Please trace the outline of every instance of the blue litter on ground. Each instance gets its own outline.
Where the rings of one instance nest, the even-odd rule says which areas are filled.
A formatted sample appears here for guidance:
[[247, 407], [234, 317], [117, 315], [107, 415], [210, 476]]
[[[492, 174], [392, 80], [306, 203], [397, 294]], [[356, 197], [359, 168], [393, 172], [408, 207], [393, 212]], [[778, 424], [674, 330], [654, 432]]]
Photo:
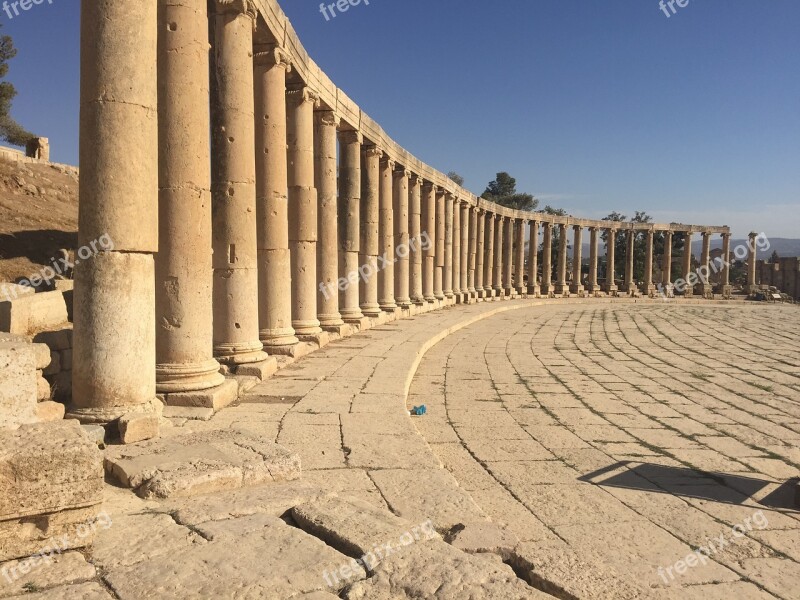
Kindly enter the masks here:
[[427, 409], [425, 405], [420, 405], [422, 406], [417, 406], [413, 407], [413, 409], [409, 411], [411, 415], [417, 416], [421, 416], [426, 414], [427, 413]]

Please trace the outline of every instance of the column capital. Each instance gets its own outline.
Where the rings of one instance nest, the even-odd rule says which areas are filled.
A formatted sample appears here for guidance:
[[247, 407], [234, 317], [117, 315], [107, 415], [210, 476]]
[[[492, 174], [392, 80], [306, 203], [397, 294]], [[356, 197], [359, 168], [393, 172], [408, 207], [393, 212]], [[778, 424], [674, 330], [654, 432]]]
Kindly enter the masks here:
[[257, 16], [257, 9], [253, 0], [214, 0], [214, 7], [216, 14], [228, 14], [232, 13], [245, 15], [255, 20]]
[[436, 187], [431, 181], [425, 180], [422, 176], [418, 176], [420, 179], [422, 188], [425, 193], [436, 192]]
[[701, 234], [704, 239], [708, 238], [713, 234], [709, 231], [702, 231]]
[[388, 167], [393, 174], [395, 170], [396, 165], [396, 161], [381, 151], [382, 156], [380, 161], [381, 167]]
[[332, 126], [338, 128], [341, 122], [341, 119], [337, 113], [331, 109], [325, 108], [321, 108], [314, 111], [317, 117], [321, 123], [328, 126]]
[[583, 226], [579, 224], [573, 224], [573, 231], [579, 231], [583, 229]]
[[409, 184], [412, 186], [419, 186], [421, 187], [424, 180], [421, 176], [417, 174], [412, 172], [406, 167], [405, 169], [409, 172]]
[[599, 229], [598, 226], [597, 226], [591, 225], [593, 226], [588, 226], [589, 231], [591, 232], [595, 232]]
[[269, 67], [276, 66], [280, 66], [285, 68], [287, 72], [291, 72], [292, 66], [291, 56], [285, 49], [275, 44], [254, 44], [253, 61], [256, 66], [265, 66]]
[[378, 146], [374, 144], [365, 145], [363, 149], [364, 152], [367, 157], [375, 157], [380, 159], [384, 156], [383, 150], [378, 147]]
[[293, 101], [298, 105], [301, 105], [308, 102], [312, 103], [315, 108], [320, 107], [320, 98], [318, 93], [307, 86], [303, 85], [288, 87], [286, 92], [287, 98]]
[[339, 130], [339, 136], [340, 142], [346, 144], [363, 143], [363, 135], [359, 131], [350, 129], [344, 130]]
[[411, 174], [407, 167], [403, 165], [397, 165], [395, 161], [391, 161], [395, 165], [393, 169], [393, 178], [408, 178], [410, 183], [410, 178]]

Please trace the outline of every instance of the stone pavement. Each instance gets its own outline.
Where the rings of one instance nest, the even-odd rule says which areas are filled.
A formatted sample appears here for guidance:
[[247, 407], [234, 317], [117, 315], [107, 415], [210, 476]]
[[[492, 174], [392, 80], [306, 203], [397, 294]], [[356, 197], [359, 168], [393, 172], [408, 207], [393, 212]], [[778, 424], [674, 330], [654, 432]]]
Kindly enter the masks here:
[[[97, 534], [95, 546], [85, 555], [74, 552], [22, 575], [2, 564], [15, 578], [0, 579], [0, 597], [108, 599], [173, 598], [507, 598], [797, 598], [800, 575], [800, 513], [788, 509], [800, 463], [800, 324], [796, 308], [738, 304], [725, 306], [591, 301], [499, 301], [450, 309], [384, 325], [330, 345], [291, 364], [208, 421], [176, 419], [168, 435], [244, 430], [301, 455], [302, 480], [166, 500], [141, 500], [130, 491], [107, 486], [106, 510], [114, 524]], [[406, 402], [429, 407], [427, 416], [410, 419]], [[352, 561], [359, 556], [372, 556], [362, 566]], [[387, 544], [397, 551], [376, 557]], [[705, 546], [708, 557], [693, 552]]]

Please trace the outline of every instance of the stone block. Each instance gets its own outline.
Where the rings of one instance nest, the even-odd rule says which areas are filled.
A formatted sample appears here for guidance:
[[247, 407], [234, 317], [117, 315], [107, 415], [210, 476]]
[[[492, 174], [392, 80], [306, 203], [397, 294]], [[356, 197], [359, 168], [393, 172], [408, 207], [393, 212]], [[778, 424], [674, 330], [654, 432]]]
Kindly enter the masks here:
[[49, 401], [38, 402], [36, 409], [37, 419], [41, 422], [50, 422], [63, 420], [65, 415], [65, 405], [57, 402]]
[[23, 338], [11, 335], [0, 336], [0, 431], [4, 428], [14, 428], [23, 424], [36, 423], [37, 385], [36, 356], [34, 347]]
[[236, 370], [236, 375], [245, 376], [256, 377], [262, 381], [268, 378], [275, 373], [278, 369], [277, 361], [275, 357], [271, 356], [266, 360], [254, 363], [239, 365]]
[[43, 331], [36, 334], [33, 339], [34, 343], [44, 344], [54, 351], [62, 351], [72, 348], [72, 343], [73, 329], [71, 325], [51, 330]]
[[190, 392], [170, 393], [165, 395], [166, 405], [172, 406], [210, 408], [216, 411], [221, 409], [231, 404], [238, 398], [239, 386], [237, 382], [232, 380], [226, 380], [220, 385], [209, 389]]
[[62, 292], [52, 291], [20, 296], [14, 299], [0, 302], [0, 331], [8, 332], [23, 335], [32, 335], [40, 331], [53, 330], [67, 323], [68, 319], [66, 304]]
[[214, 414], [213, 408], [173, 406], [165, 406], [163, 410], [162, 417], [169, 419], [183, 419], [205, 421], [210, 420]]
[[74, 280], [68, 279], [58, 279], [54, 281], [54, 287], [56, 291], [65, 292], [74, 290]]
[[42, 401], [50, 400], [51, 394], [51, 387], [49, 382], [43, 377], [37, 375], [37, 400], [41, 402]]
[[34, 343], [33, 345], [35, 356], [36, 369], [42, 371], [46, 369], [50, 364], [52, 360], [50, 348], [46, 344], [40, 343]]
[[126, 415], [120, 418], [118, 424], [120, 439], [123, 444], [131, 444], [155, 438], [159, 436], [159, 417], [155, 415], [145, 414], [134, 414]]
[[19, 297], [35, 293], [35, 289], [27, 285], [22, 285], [11, 283], [0, 283], [0, 301], [6, 301], [13, 300]]

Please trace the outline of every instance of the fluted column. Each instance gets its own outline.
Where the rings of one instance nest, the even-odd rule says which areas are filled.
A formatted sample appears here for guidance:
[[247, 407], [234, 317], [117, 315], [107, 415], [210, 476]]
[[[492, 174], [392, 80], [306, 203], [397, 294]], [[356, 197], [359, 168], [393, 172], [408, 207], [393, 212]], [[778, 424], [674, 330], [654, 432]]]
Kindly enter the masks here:
[[485, 298], [491, 298], [494, 296], [493, 282], [495, 254], [495, 217], [494, 213], [486, 212], [485, 217], [485, 246], [484, 269], [484, 282]]
[[626, 232], [626, 253], [624, 290], [625, 289], [626, 294], [633, 295], [635, 291], [634, 276], [635, 240], [636, 231], [632, 229], [628, 229]]
[[615, 282], [615, 262], [616, 240], [616, 229], [607, 229], [607, 262], [606, 267], [605, 290], [609, 295], [616, 295], [618, 289]]
[[396, 259], [394, 283], [394, 293], [397, 304], [404, 309], [410, 308], [412, 301], [410, 293], [410, 245], [409, 222], [409, 171], [404, 167], [399, 167], [394, 173], [393, 203], [394, 219], [394, 237], [392, 251], [394, 253], [396, 244]]
[[315, 153], [315, 186], [317, 190], [318, 208], [317, 272], [320, 285], [320, 293], [318, 297], [318, 318], [322, 327], [337, 328], [344, 324], [339, 311], [338, 282], [339, 278], [338, 267], [337, 196], [337, 129], [339, 121], [334, 112], [330, 110], [320, 110], [315, 113], [315, 129], [314, 133]]
[[359, 285], [361, 301], [360, 307], [363, 314], [368, 317], [377, 317], [382, 313], [378, 301], [378, 280], [379, 220], [380, 192], [380, 162], [383, 152], [377, 147], [372, 145], [362, 147], [362, 180], [360, 226], [359, 272], [360, 276]]
[[578, 294], [582, 294], [584, 289], [582, 281], [582, 225], [573, 225], [573, 262], [572, 266], [573, 274], [572, 283], [570, 289], [572, 293]]
[[747, 276], [747, 292], [753, 294], [757, 289], [756, 278], [757, 256], [757, 233], [751, 232], [749, 235], [749, 250]]
[[[164, 151], [159, 154], [159, 250], [155, 260], [156, 286], [156, 389], [163, 393], [204, 390], [221, 384], [225, 379], [219, 372], [219, 364], [213, 357], [213, 333], [209, 127], [209, 66], [207, 0], [176, 1], [162, 0], [159, 18], [162, 33], [159, 41], [158, 78], [159, 145]], [[175, 30], [165, 27], [165, 23], [181, 24]]]
[[445, 297], [449, 298], [453, 298], [453, 208], [454, 202], [451, 194], [446, 192], [444, 202], [444, 223], [445, 227], [444, 234], [444, 243], [443, 288]]
[[504, 222], [504, 228], [503, 237], [504, 241], [503, 250], [503, 279], [502, 284], [504, 295], [510, 298], [513, 293], [513, 286], [512, 282], [513, 270], [513, 259], [514, 255], [513, 251], [514, 235], [514, 218], [506, 218]]
[[475, 286], [477, 298], [484, 298], [486, 295], [484, 278], [485, 272], [486, 251], [487, 243], [485, 231], [486, 219], [486, 214], [484, 210], [476, 207], [474, 216], [476, 223], [476, 247], [475, 270]]
[[84, 0], [81, 4], [81, 43], [80, 142], [81, 174], [78, 242], [82, 246], [96, 240], [111, 240], [113, 246], [76, 265], [72, 403], [68, 415], [84, 422], [108, 423], [128, 413], [159, 413], [162, 403], [156, 400], [154, 253], [158, 251], [158, 215], [157, 30], [157, 3], [128, 1], [98, 2]]
[[436, 193], [435, 186], [429, 182], [425, 182], [422, 188], [423, 213], [422, 218], [424, 226], [424, 231], [430, 240], [429, 244], [424, 252], [423, 287], [423, 292], [424, 298], [427, 302], [432, 303], [436, 300], [435, 294], [436, 266], [436, 253], [438, 241], [437, 238], [436, 215], [437, 211], [436, 204]]
[[557, 281], [555, 287], [555, 294], [567, 294], [569, 290], [566, 282], [567, 266], [567, 248], [568, 244], [567, 235], [567, 226], [564, 224], [559, 224], [559, 247], [558, 254]]
[[298, 337], [314, 336], [322, 332], [317, 315], [317, 192], [315, 186], [314, 163], [314, 110], [319, 98], [310, 88], [304, 86], [287, 91], [288, 192], [289, 200], [289, 236], [292, 273], [292, 324]]
[[527, 227], [527, 220], [518, 219], [516, 223], [516, 241], [515, 264], [515, 287], [516, 291], [519, 295], [523, 295], [527, 293], [527, 287], [524, 282], [525, 242], [525, 234]]
[[684, 282], [684, 297], [691, 297], [693, 294], [693, 287], [696, 282], [696, 276], [692, 271], [691, 267], [692, 259], [692, 232], [689, 231], [685, 233], [684, 243], [683, 266], [682, 274]]
[[452, 276], [453, 282], [452, 286], [453, 292], [457, 299], [461, 293], [460, 282], [461, 260], [461, 217], [460, 204], [457, 197], [454, 202], [453, 211], [453, 229]]
[[498, 214], [493, 224], [494, 230], [494, 256], [493, 279], [493, 288], [496, 296], [500, 298], [504, 298], [503, 269], [504, 247], [504, 224], [505, 218]]
[[598, 284], [598, 260], [599, 256], [598, 247], [599, 242], [598, 229], [595, 225], [589, 228], [590, 234], [590, 261], [588, 287], [588, 291], [593, 294], [599, 292], [600, 288]]
[[553, 223], [549, 222], [543, 222], [543, 239], [542, 262], [542, 284], [541, 288], [543, 296], [548, 297], [554, 290], [552, 282], [552, 239]]
[[217, 1], [214, 34], [211, 113], [212, 117], [211, 155], [212, 159], [212, 214], [214, 285], [214, 352], [219, 361], [233, 366], [263, 361], [266, 357], [259, 335], [258, 307], [258, 280], [255, 155], [253, 46], [252, 37], [256, 14], [254, 5], [250, 2], [233, 4]]
[[528, 273], [528, 287], [527, 292], [530, 297], [538, 297], [541, 289], [538, 283], [538, 257], [539, 235], [539, 222], [533, 219], [530, 223], [529, 246]]
[[[385, 155], [380, 163], [379, 233], [379, 258], [378, 263], [379, 271], [376, 275], [378, 282], [378, 302], [381, 310], [385, 312], [394, 313], [397, 308], [397, 304], [395, 300], [395, 275], [400, 259], [395, 246], [395, 235], [396, 223], [394, 210], [395, 202], [395, 184], [399, 182], [395, 177], [395, 162]], [[396, 243], [400, 244], [399, 238]]]
[[436, 234], [435, 238], [436, 242], [434, 284], [434, 294], [436, 299], [441, 301], [445, 299], [444, 286], [444, 271], [446, 259], [445, 255], [446, 239], [445, 235], [446, 229], [445, 213], [446, 209], [445, 195], [443, 190], [436, 189]]
[[644, 275], [642, 289], [643, 294], [647, 296], [652, 296], [656, 290], [653, 281], [653, 256], [654, 232], [653, 229], [646, 231], [646, 249], [644, 271]]
[[702, 231], [702, 245], [701, 262], [699, 272], [698, 271], [700, 280], [699, 289], [701, 295], [706, 298], [713, 298], [713, 289], [710, 283], [709, 274], [710, 276], [710, 251], [711, 233], [707, 231]]
[[478, 267], [478, 258], [479, 246], [478, 229], [479, 212], [477, 208], [467, 205], [469, 223], [468, 276], [467, 274], [468, 284], [468, 291], [470, 298], [477, 299], [478, 295], [477, 289]]
[[470, 207], [465, 201], [458, 206], [461, 212], [460, 226], [461, 240], [460, 248], [461, 252], [460, 267], [460, 293], [466, 296], [469, 292], [469, 282], [470, 236]]
[[673, 293], [672, 274], [672, 259], [673, 237], [673, 231], [664, 231], [664, 252], [662, 260], [662, 293], [668, 297], [672, 297]]
[[258, 303], [259, 339], [269, 353], [285, 353], [298, 342], [292, 324], [291, 259], [289, 245], [288, 172], [287, 133], [286, 74], [290, 68], [289, 57], [283, 50], [273, 45], [257, 45], [254, 53], [255, 89], [256, 189], [256, 223], [258, 255]]
[[724, 298], [730, 298], [731, 294], [730, 277], [730, 233], [722, 233], [722, 254], [721, 275], [720, 292]]
[[344, 130], [339, 133], [340, 148], [338, 220], [340, 249], [339, 253], [341, 285], [340, 302], [340, 313], [345, 323], [359, 324], [364, 316], [360, 308], [359, 293], [360, 212], [361, 192], [361, 151], [362, 137], [360, 133], [352, 130]]
[[412, 302], [417, 305], [424, 304], [423, 283], [423, 271], [424, 251], [422, 247], [423, 240], [421, 235], [422, 229], [422, 195], [421, 190], [422, 180], [420, 176], [412, 173], [409, 183], [409, 210], [410, 214], [409, 233], [411, 249], [410, 274], [410, 293]]

